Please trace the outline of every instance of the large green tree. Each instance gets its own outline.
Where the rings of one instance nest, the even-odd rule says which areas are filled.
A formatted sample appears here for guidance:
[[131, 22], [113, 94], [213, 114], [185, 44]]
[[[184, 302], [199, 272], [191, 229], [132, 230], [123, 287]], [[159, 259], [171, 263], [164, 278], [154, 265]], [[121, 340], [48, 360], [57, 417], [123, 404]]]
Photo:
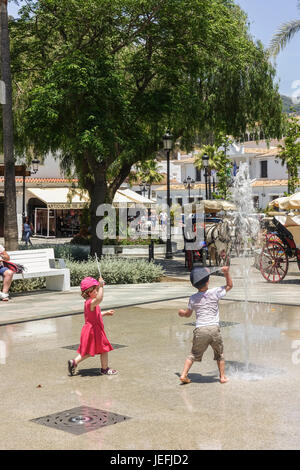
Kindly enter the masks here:
[[101, 244], [96, 236], [96, 227], [100, 218], [96, 214], [97, 207], [104, 202], [111, 202], [116, 190], [128, 175], [133, 164], [153, 157], [160, 146], [166, 127], [170, 128], [175, 138], [181, 138], [182, 145], [188, 148], [192, 146], [196, 134], [204, 139], [212, 129], [239, 138], [249, 126], [259, 125], [266, 136], [281, 137], [281, 101], [274, 81], [274, 72], [261, 45], [253, 43], [248, 33], [246, 16], [232, 0], [101, 0], [27, 0], [20, 19], [12, 23], [14, 77], [16, 84], [16, 140], [21, 157], [32, 144], [37, 152], [45, 154], [50, 150], [57, 153], [65, 168], [75, 167], [81, 186], [88, 190], [91, 199], [92, 251], [101, 254]]

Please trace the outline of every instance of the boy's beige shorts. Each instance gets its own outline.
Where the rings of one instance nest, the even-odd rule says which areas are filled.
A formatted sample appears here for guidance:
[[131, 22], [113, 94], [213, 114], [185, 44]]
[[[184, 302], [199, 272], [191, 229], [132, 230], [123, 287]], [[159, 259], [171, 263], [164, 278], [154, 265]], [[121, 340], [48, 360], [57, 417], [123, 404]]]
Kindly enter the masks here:
[[207, 326], [201, 327], [194, 329], [193, 334], [194, 332], [193, 343], [191, 353], [188, 358], [194, 361], [201, 361], [204, 353], [209, 346], [211, 346], [214, 352], [214, 360], [220, 360], [224, 359], [223, 352], [223, 342], [219, 325], [213, 325], [211, 326]]

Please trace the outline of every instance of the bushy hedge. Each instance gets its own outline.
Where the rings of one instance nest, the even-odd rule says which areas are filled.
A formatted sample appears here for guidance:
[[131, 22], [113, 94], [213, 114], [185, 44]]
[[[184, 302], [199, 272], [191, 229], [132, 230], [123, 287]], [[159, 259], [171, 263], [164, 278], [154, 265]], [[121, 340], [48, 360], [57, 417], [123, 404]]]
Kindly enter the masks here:
[[10, 292], [27, 292], [36, 290], [40, 290], [46, 288], [46, 279], [44, 278], [33, 278], [35, 279], [19, 280], [13, 280], [10, 290]]
[[[104, 257], [100, 263], [102, 276], [107, 284], [133, 284], [159, 282], [164, 274], [164, 270], [161, 266], [154, 263], [139, 259], [133, 259]], [[94, 260], [90, 259], [88, 261], [82, 262], [66, 259], [66, 265], [70, 270], [71, 286], [78, 286], [83, 278], [87, 276], [91, 276], [97, 278], [99, 277], [97, 265]], [[46, 288], [46, 278], [35, 278], [37, 279], [19, 280], [12, 281], [11, 292], [20, 292], [31, 291]]]
[[[164, 274], [163, 268], [160, 266], [146, 260], [119, 258], [104, 257], [100, 263], [102, 276], [107, 284], [126, 284], [145, 283], [158, 282]], [[87, 276], [99, 277], [97, 266], [94, 260], [90, 259], [88, 262], [82, 263], [75, 261], [67, 261], [67, 266], [70, 270], [71, 276], [71, 285], [79, 285], [82, 279]]]

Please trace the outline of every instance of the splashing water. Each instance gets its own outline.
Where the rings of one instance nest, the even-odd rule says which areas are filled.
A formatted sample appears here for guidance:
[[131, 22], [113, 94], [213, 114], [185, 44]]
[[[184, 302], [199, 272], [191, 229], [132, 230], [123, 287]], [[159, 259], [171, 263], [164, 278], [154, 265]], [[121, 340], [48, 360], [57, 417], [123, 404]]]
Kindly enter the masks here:
[[236, 234], [235, 242], [239, 247], [239, 258], [241, 262], [240, 266], [241, 272], [240, 274], [243, 280], [244, 296], [243, 309], [245, 321], [244, 342], [245, 368], [245, 372], [249, 371], [250, 358], [249, 337], [249, 327], [250, 323], [249, 314], [249, 301], [248, 297], [249, 287], [251, 283], [251, 260], [249, 254], [253, 248], [254, 243], [258, 236], [259, 228], [259, 222], [252, 216], [255, 212], [253, 200], [251, 182], [249, 172], [249, 167], [247, 163], [241, 163], [234, 181], [232, 196], [233, 201], [237, 207], [237, 211], [234, 217], [234, 225], [236, 228]]
[[232, 196], [234, 202], [237, 208], [237, 212], [234, 218], [234, 221], [239, 233], [239, 240], [241, 243], [242, 252], [245, 257], [248, 250], [252, 248], [253, 240], [257, 237], [259, 229], [259, 222], [252, 216], [256, 211], [254, 207], [252, 190], [248, 164], [242, 162], [235, 178], [233, 187]]

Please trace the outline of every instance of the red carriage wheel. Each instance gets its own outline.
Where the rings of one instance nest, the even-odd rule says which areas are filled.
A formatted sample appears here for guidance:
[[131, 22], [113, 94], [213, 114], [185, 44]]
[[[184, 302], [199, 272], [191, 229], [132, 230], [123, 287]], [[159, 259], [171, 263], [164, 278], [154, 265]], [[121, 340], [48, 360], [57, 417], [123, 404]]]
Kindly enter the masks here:
[[260, 255], [259, 261], [260, 271], [262, 275], [268, 282], [277, 283], [283, 280], [288, 272], [288, 267], [289, 263], [288, 256], [284, 248], [284, 246], [278, 243], [268, 243], [263, 249]]

